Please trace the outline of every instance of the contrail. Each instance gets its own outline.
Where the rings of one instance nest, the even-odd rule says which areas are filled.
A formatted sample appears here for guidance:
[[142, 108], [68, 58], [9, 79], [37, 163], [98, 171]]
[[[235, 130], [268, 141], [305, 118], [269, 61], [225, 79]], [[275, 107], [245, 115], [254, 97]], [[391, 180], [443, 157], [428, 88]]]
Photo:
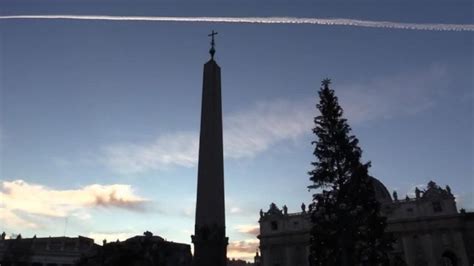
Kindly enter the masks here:
[[474, 31], [474, 24], [437, 24], [430, 23], [426, 24], [420, 23], [410, 23], [383, 21], [377, 21], [361, 20], [341, 18], [308, 18], [286, 17], [171, 17], [149, 16], [115, 16], [93, 15], [8, 15], [4, 16], [0, 16], [0, 20], [19, 19], [42, 19], [75, 20], [95, 20], [118, 21], [146, 21], [169, 22], [197, 22], [220, 23], [241, 23], [264, 24], [307, 24], [333, 26], [345, 26], [375, 28], [383, 28], [407, 30], [445, 31]]

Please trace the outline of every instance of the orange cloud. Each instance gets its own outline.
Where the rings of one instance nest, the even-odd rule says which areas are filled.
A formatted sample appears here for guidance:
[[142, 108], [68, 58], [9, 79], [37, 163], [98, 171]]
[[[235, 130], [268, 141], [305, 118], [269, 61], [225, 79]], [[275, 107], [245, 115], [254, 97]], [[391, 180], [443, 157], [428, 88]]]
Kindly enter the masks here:
[[36, 223], [23, 218], [16, 213], [11, 210], [1, 207], [0, 208], [0, 220], [3, 222], [7, 223], [7, 225], [12, 224], [17, 226], [20, 228], [24, 228], [35, 229], [40, 228], [40, 225]]
[[22, 228], [26, 227], [36, 227], [35, 223], [27, 221], [25, 218], [19, 216], [18, 213], [56, 217], [65, 217], [71, 215], [79, 217], [89, 217], [83, 213], [85, 209], [98, 206], [107, 207], [114, 207], [132, 210], [142, 210], [146, 200], [136, 195], [130, 185], [117, 184], [109, 185], [103, 185], [95, 184], [76, 189], [64, 190], [59, 190], [36, 184], [31, 184], [21, 180], [3, 181], [0, 186], [0, 197], [2, 200], [0, 204], [0, 208], [2, 219], [8, 225]]
[[257, 239], [250, 239], [246, 240], [238, 241], [233, 241], [229, 243], [227, 253], [228, 258], [233, 258], [240, 259], [248, 261], [252, 261], [259, 246], [259, 240]]
[[238, 232], [255, 236], [259, 235], [260, 231], [260, 229], [259, 225], [239, 225], [235, 228], [239, 231]]

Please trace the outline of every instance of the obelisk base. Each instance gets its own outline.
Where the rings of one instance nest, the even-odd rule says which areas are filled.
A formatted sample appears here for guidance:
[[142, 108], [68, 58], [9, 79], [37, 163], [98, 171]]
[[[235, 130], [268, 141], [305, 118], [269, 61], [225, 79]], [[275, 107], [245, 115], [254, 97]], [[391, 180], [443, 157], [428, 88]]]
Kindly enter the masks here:
[[196, 235], [192, 235], [192, 240], [194, 247], [193, 266], [226, 266], [227, 260], [226, 252], [227, 252], [228, 239], [225, 235], [225, 228], [220, 228], [216, 226], [209, 229], [206, 225], [195, 229]]

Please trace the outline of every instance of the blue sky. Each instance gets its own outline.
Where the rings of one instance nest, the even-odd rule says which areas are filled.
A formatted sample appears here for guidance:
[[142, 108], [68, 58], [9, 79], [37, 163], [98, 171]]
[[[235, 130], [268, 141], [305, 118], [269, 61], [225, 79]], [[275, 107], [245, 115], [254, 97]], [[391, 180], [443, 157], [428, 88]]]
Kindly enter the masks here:
[[[188, 243], [193, 230], [196, 184], [197, 141], [200, 113], [202, 66], [208, 59], [209, 40], [206, 35], [211, 29], [218, 30], [216, 59], [222, 68], [227, 219], [227, 232], [230, 238], [232, 255], [248, 258], [257, 245], [254, 234], [260, 208], [266, 209], [271, 202], [288, 205], [290, 211], [298, 211], [301, 202], [309, 202], [312, 196], [306, 189], [313, 148], [310, 143], [314, 138], [311, 131], [320, 80], [330, 77], [354, 133], [360, 139], [364, 160], [372, 161], [371, 173], [400, 195], [412, 193], [414, 188], [433, 180], [443, 186], [449, 184], [458, 199], [458, 206], [473, 210], [473, 37], [472, 32], [426, 31], [362, 28], [339, 26], [85, 21], [31, 20], [1, 20], [0, 25], [0, 129], [1, 145], [0, 176], [2, 180], [1, 231], [26, 235], [84, 235], [98, 239], [122, 239], [149, 230], [170, 240]], [[184, 2], [108, 1], [7, 1], [0, 2], [0, 15], [41, 14], [164, 16], [284, 16], [323, 18], [345, 18], [402, 22], [472, 24], [472, 3], [468, 1], [291, 1], [225, 1], [220, 3], [205, 1], [198, 5]]]

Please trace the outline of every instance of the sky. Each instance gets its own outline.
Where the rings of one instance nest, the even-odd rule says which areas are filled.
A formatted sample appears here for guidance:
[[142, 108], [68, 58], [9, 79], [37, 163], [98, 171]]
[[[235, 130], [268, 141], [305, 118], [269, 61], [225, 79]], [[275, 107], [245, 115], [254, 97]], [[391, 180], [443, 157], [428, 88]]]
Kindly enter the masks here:
[[[423, 188], [431, 179], [442, 186], [449, 185], [457, 198], [457, 206], [474, 212], [473, 69], [473, 31], [439, 31], [296, 24], [227, 24], [219, 23], [24, 19], [0, 20], [0, 231], [25, 236], [88, 236], [101, 243], [102, 239], [123, 240], [148, 230], [171, 241], [190, 244], [194, 226], [198, 143], [203, 64], [209, 59], [209, 32], [216, 29], [216, 60], [222, 69], [227, 234], [230, 239], [229, 256], [250, 259], [257, 247], [259, 209], [267, 210], [270, 203], [288, 206], [289, 212], [298, 212], [302, 202], [310, 203], [312, 191], [308, 193], [310, 162], [314, 160], [311, 131], [320, 81], [328, 76], [355, 135], [359, 138], [364, 161], [371, 161], [370, 174], [382, 181], [390, 191], [396, 190], [399, 196], [412, 195], [415, 187]], [[0, 2], [0, 16], [26, 15], [195, 16], [338, 18], [417, 23], [473, 24], [472, 1], [457, 0], [309, 1], [202, 1], [193, 4], [186, 1], [110, 0], [6, 0]]]

